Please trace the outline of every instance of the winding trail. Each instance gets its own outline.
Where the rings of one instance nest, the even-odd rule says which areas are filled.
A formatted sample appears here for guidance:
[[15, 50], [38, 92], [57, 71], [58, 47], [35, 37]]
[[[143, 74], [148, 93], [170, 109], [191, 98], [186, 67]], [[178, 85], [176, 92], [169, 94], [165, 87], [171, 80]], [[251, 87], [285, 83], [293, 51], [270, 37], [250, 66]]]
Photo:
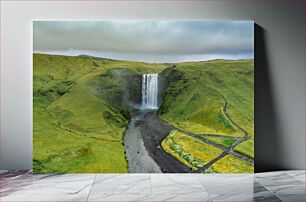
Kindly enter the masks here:
[[[189, 172], [196, 173], [203, 173], [215, 163], [219, 160], [226, 156], [226, 155], [231, 154], [235, 156], [252, 164], [254, 164], [254, 159], [247, 156], [234, 150], [238, 145], [247, 140], [249, 136], [248, 132], [236, 123], [227, 112], [228, 105], [228, 101], [226, 99], [222, 94], [217, 91], [216, 91], [223, 99], [225, 103], [223, 107], [223, 111], [226, 116], [231, 122], [234, 126], [236, 126], [239, 130], [243, 132], [243, 137], [233, 137], [221, 135], [213, 134], [194, 134], [183, 130], [168, 124], [157, 116], [156, 117], [165, 124], [173, 130], [176, 130], [189, 136], [197, 139], [201, 141], [223, 150], [223, 152], [218, 156], [206, 164], [202, 167], [195, 171], [191, 171]], [[220, 145], [205, 139], [200, 136], [208, 136], [224, 138], [233, 138], [237, 140], [232, 144], [232, 146], [228, 148], [222, 145]]]
[[[229, 148], [215, 143], [205, 139], [198, 135], [180, 129], [169, 124], [157, 116], [156, 111], [150, 111], [144, 115], [140, 125], [142, 135], [145, 147], [149, 154], [159, 166], [162, 172], [177, 173], [182, 173], [180, 172], [189, 173], [202, 173], [216, 162], [225, 156], [229, 154], [235, 155], [235, 156], [248, 162], [253, 164], [254, 160], [251, 158], [233, 150], [234, 148], [242, 142], [245, 141], [245, 137], [237, 138], [234, 144]], [[223, 150], [223, 152], [217, 157], [198, 170], [194, 171], [171, 155], [164, 151], [161, 146], [161, 142], [165, 139], [172, 130], [176, 130], [201, 141]]]
[[225, 104], [223, 108], [223, 112], [232, 123], [234, 125], [241, 131], [244, 133], [244, 137], [242, 138], [238, 138], [235, 142], [229, 149], [225, 151], [220, 155], [211, 161], [203, 167], [196, 171], [201, 173], [204, 172], [211, 166], [216, 162], [225, 156], [229, 154], [233, 154], [239, 158], [243, 156], [246, 157], [242, 159], [249, 161], [247, 162], [254, 164], [254, 160], [250, 158], [239, 153], [239, 155], [237, 155], [238, 153], [234, 151], [235, 147], [237, 146], [248, 139], [249, 135], [248, 132], [236, 123], [227, 112], [228, 102], [224, 96], [220, 93], [217, 91], [224, 100], [225, 102]]
[[[224, 157], [229, 154], [231, 154], [252, 164], [254, 164], [254, 159], [247, 156], [234, 150], [238, 145], [245, 141], [249, 138], [249, 135], [247, 131], [234, 121], [227, 111], [228, 106], [228, 102], [224, 95], [217, 90], [209, 86], [206, 86], [213, 90], [220, 95], [224, 101], [223, 112], [230, 122], [235, 126], [243, 133], [243, 137], [231, 137], [222, 135], [214, 134], [193, 134], [177, 128], [172, 126], [171, 127], [183, 133], [192, 137], [200, 140], [206, 143], [223, 150], [223, 152], [218, 156], [206, 164], [201, 168], [192, 172], [200, 173], [204, 172], [216, 162]], [[208, 136], [222, 138], [232, 138], [236, 139], [236, 140], [229, 149], [223, 146], [207, 140], [199, 136]], [[203, 72], [199, 71], [199, 75], [196, 81], [197, 81], [199, 84], [202, 73]]]
[[[245, 136], [241, 138], [237, 138], [233, 145], [229, 148], [225, 150], [218, 156], [205, 165], [201, 168], [195, 171], [197, 173], [203, 173], [215, 163], [219, 160], [226, 156], [226, 155], [231, 154], [235, 155], [237, 157], [247, 161], [252, 164], [254, 164], [254, 160], [242, 154], [235, 151], [234, 150], [236, 146], [237, 146], [248, 139], [249, 135], [247, 131], [238, 125], [231, 117], [227, 112], [228, 102], [224, 96], [220, 93], [217, 91], [215, 92], [218, 92], [225, 102], [223, 109], [223, 111], [226, 116], [232, 123], [234, 125], [241, 131], [242, 131], [244, 135]], [[209, 135], [211, 136], [215, 136], [217, 137], [219, 135]]]

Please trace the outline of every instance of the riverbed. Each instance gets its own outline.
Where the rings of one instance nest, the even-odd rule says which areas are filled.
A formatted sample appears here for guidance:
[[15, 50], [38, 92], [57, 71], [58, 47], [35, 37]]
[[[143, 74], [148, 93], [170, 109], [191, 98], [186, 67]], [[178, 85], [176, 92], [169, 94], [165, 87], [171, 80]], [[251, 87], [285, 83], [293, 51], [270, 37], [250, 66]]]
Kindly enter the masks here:
[[126, 153], [126, 157], [128, 162], [128, 172], [131, 173], [159, 173], [161, 172], [160, 168], [157, 164], [151, 157], [145, 148], [142, 135], [141, 132], [141, 125], [143, 121], [145, 114], [149, 112], [148, 110], [142, 110], [134, 113], [133, 114], [128, 126], [128, 127], [125, 133], [124, 140], [125, 149]]
[[160, 120], [156, 114], [156, 110], [140, 110], [134, 113], [133, 113], [124, 137], [124, 141], [126, 156], [128, 163], [128, 173], [167, 173], [165, 172], [173, 173], [184, 173], [192, 171], [188, 167], [166, 152], [165, 152], [161, 146], [162, 140], [168, 135], [172, 128], [164, 122], [165, 121]]

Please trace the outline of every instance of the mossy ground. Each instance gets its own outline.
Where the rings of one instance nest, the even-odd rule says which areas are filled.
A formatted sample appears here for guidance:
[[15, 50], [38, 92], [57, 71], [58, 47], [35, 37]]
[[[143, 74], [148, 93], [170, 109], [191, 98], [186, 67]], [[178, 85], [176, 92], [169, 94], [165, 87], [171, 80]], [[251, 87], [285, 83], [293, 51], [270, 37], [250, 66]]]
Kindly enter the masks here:
[[234, 150], [243, 154], [251, 158], [254, 158], [254, 137], [249, 137], [251, 138], [243, 142], [236, 147], [235, 148]]
[[206, 136], [200, 136], [204, 139], [208, 140], [217, 144], [222, 145], [228, 148], [232, 146], [232, 145], [235, 141], [235, 139], [233, 138], [222, 138], [218, 137]]
[[222, 153], [222, 150], [189, 136], [175, 130], [173, 130], [162, 142], [162, 146], [165, 151], [175, 157], [183, 163], [195, 170], [199, 169]]
[[219, 160], [215, 163], [207, 170], [206, 169], [206, 173], [253, 173], [254, 171], [254, 166], [248, 162], [230, 154], [229, 154]]

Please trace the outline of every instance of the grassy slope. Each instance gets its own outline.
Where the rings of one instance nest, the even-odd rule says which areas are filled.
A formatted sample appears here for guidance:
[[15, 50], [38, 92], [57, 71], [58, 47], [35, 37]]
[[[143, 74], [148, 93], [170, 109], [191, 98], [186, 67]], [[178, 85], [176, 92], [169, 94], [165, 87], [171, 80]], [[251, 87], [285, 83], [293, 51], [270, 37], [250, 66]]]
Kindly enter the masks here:
[[195, 170], [202, 167], [207, 163], [215, 158], [222, 153], [222, 150], [210, 145], [203, 142], [199, 140], [174, 130], [170, 132], [170, 133], [162, 142], [162, 146], [165, 151], [175, 157], [183, 163]]
[[254, 158], [254, 137], [250, 137], [250, 139], [249, 139], [244, 142], [243, 142], [237, 146], [234, 150], [239, 152], [243, 154], [252, 158]]
[[[181, 63], [172, 68], [168, 68], [161, 73], [168, 83], [168, 87], [165, 91], [162, 105], [158, 113], [160, 117], [172, 125], [183, 130], [198, 134], [216, 134], [228, 136], [228, 140], [216, 137], [203, 137], [215, 143], [230, 147], [234, 140], [229, 137], [242, 137], [244, 134], [227, 117], [224, 113], [223, 109], [226, 99], [228, 103], [227, 112], [235, 122], [249, 133], [249, 139], [234, 149], [253, 158], [254, 156], [254, 65], [253, 60], [238, 60], [234, 61], [214, 60], [215, 61], [202, 62], [194, 63], [196, 62]], [[234, 157], [230, 156], [221, 159], [208, 170], [208, 172], [223, 172], [227, 173], [234, 172], [251, 172], [255, 166]], [[190, 162], [182, 161], [183, 157], [172, 152], [174, 156], [189, 166], [193, 167]], [[204, 153], [209, 153], [209, 150], [203, 150]]]
[[123, 95], [129, 85], [127, 78], [133, 78], [148, 72], [158, 72], [165, 68], [165, 65], [159, 64], [151, 64], [121, 61], [117, 61], [88, 57], [73, 57], [49, 55], [34, 54], [33, 58], [34, 62], [33, 93], [34, 106], [33, 107], [34, 116], [33, 133], [34, 138], [33, 167], [34, 172], [39, 173], [54, 172], [58, 173], [99, 172], [127, 172], [127, 164], [125, 160], [124, 149], [122, 142], [122, 138], [129, 116], [130, 107], [123, 102]]
[[237, 157], [230, 154], [222, 158], [210, 167], [206, 172], [207, 173], [253, 173], [254, 171], [254, 166], [249, 163], [248, 162], [238, 158]]
[[[168, 87], [165, 92], [163, 104], [160, 108], [159, 113], [160, 117], [178, 128], [198, 134], [217, 134], [221, 135], [242, 137], [243, 133], [227, 118], [223, 111], [225, 103], [223, 97], [227, 100], [228, 104], [227, 112], [237, 124], [246, 129], [253, 139], [254, 133], [254, 67], [253, 60], [239, 60], [235, 61], [215, 60], [213, 61], [193, 63], [195, 62], [177, 64], [175, 68], [168, 68], [161, 73], [168, 82]], [[216, 139], [216, 143], [221, 141]]]
[[235, 141], [235, 139], [233, 138], [222, 138], [207, 136], [201, 136], [202, 138], [210, 141], [224, 146], [229, 148]]

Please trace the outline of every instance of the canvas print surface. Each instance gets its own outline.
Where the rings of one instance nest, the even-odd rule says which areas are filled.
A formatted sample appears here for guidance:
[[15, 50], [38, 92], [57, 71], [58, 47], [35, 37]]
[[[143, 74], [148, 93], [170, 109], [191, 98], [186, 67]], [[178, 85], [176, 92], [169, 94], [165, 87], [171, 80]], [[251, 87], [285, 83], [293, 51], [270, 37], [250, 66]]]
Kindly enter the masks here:
[[252, 173], [254, 168], [254, 25], [251, 21], [34, 21], [33, 26], [33, 121], [33, 169], [35, 173]]

